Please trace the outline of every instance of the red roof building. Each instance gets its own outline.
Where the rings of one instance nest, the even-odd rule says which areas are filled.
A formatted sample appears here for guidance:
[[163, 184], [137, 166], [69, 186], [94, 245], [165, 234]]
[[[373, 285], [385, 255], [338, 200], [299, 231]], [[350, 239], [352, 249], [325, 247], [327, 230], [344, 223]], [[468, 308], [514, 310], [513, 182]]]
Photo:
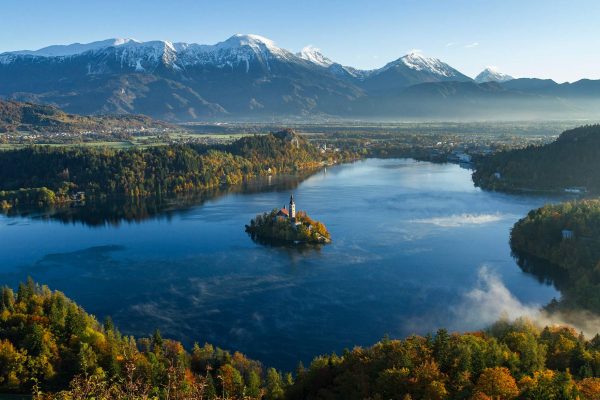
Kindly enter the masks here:
[[280, 209], [277, 214], [276, 216], [281, 217], [289, 218], [289, 214], [288, 210], [284, 207], [285, 208]]

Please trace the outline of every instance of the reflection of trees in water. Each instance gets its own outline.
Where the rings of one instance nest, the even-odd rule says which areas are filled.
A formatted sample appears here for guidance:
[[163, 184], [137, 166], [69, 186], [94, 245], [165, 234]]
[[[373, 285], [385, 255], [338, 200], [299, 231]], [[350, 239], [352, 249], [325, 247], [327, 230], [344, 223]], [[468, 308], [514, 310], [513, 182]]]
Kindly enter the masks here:
[[530, 274], [537, 278], [540, 283], [548, 285], [553, 285], [560, 291], [561, 287], [565, 287], [569, 278], [568, 272], [556, 265], [552, 264], [547, 261], [526, 253], [513, 250], [512, 255], [515, 260], [523, 272]]
[[118, 225], [124, 222], [141, 222], [145, 220], [162, 218], [169, 219], [174, 215], [181, 213], [194, 207], [202, 206], [206, 201], [214, 200], [226, 195], [240, 193], [249, 194], [274, 191], [289, 191], [294, 189], [312, 173], [305, 173], [292, 176], [283, 176], [263, 177], [250, 180], [238, 185], [221, 187], [187, 194], [166, 196], [154, 196], [141, 198], [115, 197], [87, 200], [85, 204], [43, 209], [11, 209], [5, 212], [7, 216], [55, 220], [67, 224], [81, 223], [90, 226]]
[[[547, 261], [526, 253], [513, 250], [512, 255], [522, 271], [535, 277], [540, 283], [548, 285], [553, 285], [561, 294], [563, 298], [561, 302], [565, 300], [569, 295], [569, 289], [571, 285], [570, 277], [567, 271], [562, 268]], [[556, 309], [559, 303], [554, 298], [551, 303], [546, 306], [547, 310]]]
[[308, 243], [291, 243], [288, 241], [274, 239], [270, 239], [260, 238], [254, 233], [247, 232], [248, 234], [253, 241], [258, 244], [265, 246], [272, 247], [287, 251], [291, 255], [298, 254], [302, 254], [317, 253], [321, 250], [322, 244]]

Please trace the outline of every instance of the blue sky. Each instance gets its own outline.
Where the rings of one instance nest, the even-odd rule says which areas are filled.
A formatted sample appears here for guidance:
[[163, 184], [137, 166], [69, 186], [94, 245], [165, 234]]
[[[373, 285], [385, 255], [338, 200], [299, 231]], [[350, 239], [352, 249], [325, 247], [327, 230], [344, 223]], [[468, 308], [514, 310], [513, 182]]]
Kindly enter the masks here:
[[320, 48], [325, 55], [340, 63], [361, 68], [377, 68], [415, 48], [427, 55], [439, 58], [470, 76], [474, 76], [489, 64], [514, 76], [552, 78], [558, 81], [571, 81], [583, 78], [600, 79], [600, 0], [553, 1], [527, 0], [480, 1], [454, 0], [357, 1], [345, 0], [261, 1], [141, 0], [55, 0], [49, 1], [3, 0], [1, 8], [0, 51], [35, 49], [48, 45], [92, 41], [115, 37], [130, 37], [142, 40], [156, 39], [211, 44], [225, 39], [235, 33], [256, 33], [272, 39], [281, 47], [296, 51], [309, 44]]

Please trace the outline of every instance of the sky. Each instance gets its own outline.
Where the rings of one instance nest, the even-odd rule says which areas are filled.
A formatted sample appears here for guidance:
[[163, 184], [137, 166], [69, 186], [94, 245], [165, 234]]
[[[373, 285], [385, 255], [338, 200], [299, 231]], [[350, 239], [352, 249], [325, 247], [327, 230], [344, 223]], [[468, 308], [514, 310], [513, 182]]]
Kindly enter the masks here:
[[270, 38], [279, 46], [295, 52], [307, 45], [314, 45], [335, 62], [363, 69], [377, 68], [413, 50], [438, 58], [473, 78], [487, 66], [495, 66], [501, 71], [517, 77], [551, 78], [559, 82], [574, 81], [583, 78], [600, 79], [600, 1], [594, 0], [502, 0], [398, 0], [394, 1], [310, 0], [295, 1], [283, 0], [172, 0], [168, 1], [148, 0], [54, 0], [50, 1], [1, 0], [0, 52], [27, 49], [36, 49], [53, 44], [83, 43], [117, 37], [211, 44], [224, 40], [236, 33], [254, 33]]

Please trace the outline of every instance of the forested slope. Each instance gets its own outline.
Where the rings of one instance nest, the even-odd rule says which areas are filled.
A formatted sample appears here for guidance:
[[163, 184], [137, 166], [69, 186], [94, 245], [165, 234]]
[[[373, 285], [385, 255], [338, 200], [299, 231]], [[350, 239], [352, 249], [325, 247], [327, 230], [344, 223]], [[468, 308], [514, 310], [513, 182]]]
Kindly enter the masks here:
[[173, 128], [173, 126], [142, 115], [109, 115], [87, 116], [71, 114], [66, 113], [54, 106], [20, 102], [0, 100], [0, 133], [22, 131], [35, 133], [40, 132], [70, 132], [93, 131], [127, 131], [154, 128]]
[[0, 202], [4, 201], [4, 206], [9, 207], [21, 204], [52, 204], [67, 201], [71, 192], [84, 191], [87, 196], [121, 195], [138, 197], [170, 193], [190, 192], [223, 185], [237, 184], [248, 178], [256, 176], [281, 173], [291, 173], [345, 160], [355, 159], [356, 155], [348, 152], [342, 152], [327, 156], [321, 155], [317, 148], [289, 129], [281, 132], [242, 138], [230, 145], [177, 145], [119, 150], [105, 148], [36, 146], [12, 151], [0, 152]]
[[[570, 201], [554, 205], [547, 205], [539, 209], [530, 211], [528, 215], [516, 223], [512, 230], [510, 242], [513, 250], [521, 255], [523, 268], [541, 277], [553, 281], [563, 294], [560, 305], [569, 309], [583, 308], [600, 314], [600, 200]], [[527, 255], [547, 262], [537, 263], [527, 260]]]
[[485, 189], [508, 191], [561, 191], [566, 188], [575, 187], [585, 188], [589, 191], [596, 193], [600, 192], [600, 133], [600, 125], [588, 125], [563, 132], [555, 142], [539, 147], [533, 146], [523, 149], [505, 151], [477, 160], [473, 179], [476, 184]]

